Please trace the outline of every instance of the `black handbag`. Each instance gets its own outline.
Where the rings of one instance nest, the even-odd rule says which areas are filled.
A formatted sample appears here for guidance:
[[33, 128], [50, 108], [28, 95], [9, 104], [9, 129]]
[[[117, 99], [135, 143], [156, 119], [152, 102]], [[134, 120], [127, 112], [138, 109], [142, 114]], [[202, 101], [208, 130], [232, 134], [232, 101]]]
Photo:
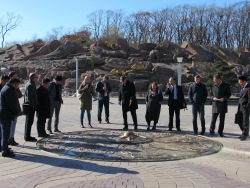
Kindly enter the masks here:
[[242, 112], [238, 111], [237, 112], [235, 115], [235, 118], [234, 123], [237, 124], [241, 125], [243, 120], [243, 116]]
[[29, 115], [30, 113], [30, 107], [29, 103], [23, 103], [22, 106], [22, 114], [25, 115]]
[[29, 102], [25, 102], [25, 95], [24, 97], [24, 101], [22, 105], [22, 114], [25, 115], [29, 115], [30, 113], [30, 106]]

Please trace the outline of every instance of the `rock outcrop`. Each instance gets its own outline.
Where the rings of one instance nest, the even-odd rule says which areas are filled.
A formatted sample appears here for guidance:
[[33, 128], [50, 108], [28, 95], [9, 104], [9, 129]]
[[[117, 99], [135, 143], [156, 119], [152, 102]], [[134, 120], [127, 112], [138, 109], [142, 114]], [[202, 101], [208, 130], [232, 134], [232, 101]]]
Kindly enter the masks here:
[[86, 75], [90, 75], [94, 84], [100, 80], [103, 75], [109, 75], [111, 84], [113, 91], [117, 91], [119, 87], [119, 76], [126, 75], [129, 79], [135, 83], [137, 91], [147, 91], [149, 83], [154, 82], [159, 83], [159, 87], [164, 89], [168, 78], [172, 76], [177, 76], [177, 57], [183, 57], [182, 77], [183, 87], [191, 83], [195, 74], [200, 74], [204, 77], [208, 72], [213, 71], [212, 64], [216, 61], [223, 61], [229, 65], [235, 66], [234, 71], [235, 75], [245, 74], [250, 76], [250, 53], [248, 48], [240, 53], [227, 49], [220, 48], [216, 46], [201, 46], [185, 42], [180, 46], [172, 43], [168, 41], [164, 41], [158, 45], [151, 43], [140, 44], [137, 48], [129, 46], [126, 39], [120, 38], [113, 44], [109, 44], [105, 42], [101, 43], [96, 43], [89, 46], [82, 46], [72, 41], [62, 42], [55, 40], [45, 44], [41, 41], [37, 41], [33, 43], [28, 43], [24, 45], [17, 44], [12, 46], [0, 49], [0, 62], [1, 70], [10, 70], [14, 71], [24, 80], [28, 78], [29, 73], [36, 72], [40, 75], [40, 80], [45, 77], [53, 77], [59, 74], [63, 76], [66, 90], [75, 90], [76, 70], [76, 57], [78, 61], [78, 66], [79, 84]]

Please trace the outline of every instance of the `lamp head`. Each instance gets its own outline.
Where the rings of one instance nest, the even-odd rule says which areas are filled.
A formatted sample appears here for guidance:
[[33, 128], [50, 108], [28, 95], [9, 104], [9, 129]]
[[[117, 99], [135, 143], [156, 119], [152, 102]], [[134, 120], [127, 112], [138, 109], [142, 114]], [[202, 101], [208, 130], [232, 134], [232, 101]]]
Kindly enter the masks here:
[[177, 61], [178, 63], [182, 63], [183, 59], [183, 57], [177, 57]]

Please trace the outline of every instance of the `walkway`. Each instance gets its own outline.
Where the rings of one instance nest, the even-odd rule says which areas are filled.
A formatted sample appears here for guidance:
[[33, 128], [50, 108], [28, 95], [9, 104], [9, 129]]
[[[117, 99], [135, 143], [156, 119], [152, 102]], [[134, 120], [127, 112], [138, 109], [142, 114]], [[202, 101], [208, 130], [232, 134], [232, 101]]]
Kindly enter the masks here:
[[[7, 188], [11, 187], [26, 188], [36, 187], [37, 188], [46, 188], [50, 187], [59, 188], [71, 188], [75, 187], [94, 188], [188, 188], [220, 188], [237, 187], [246, 188], [250, 187], [250, 139], [244, 142], [240, 141], [238, 138], [240, 131], [237, 125], [233, 125], [234, 114], [236, 110], [237, 106], [229, 106], [229, 112], [226, 116], [225, 133], [226, 138], [215, 137], [211, 139], [220, 141], [225, 146], [219, 153], [207, 156], [196, 158], [177, 161], [159, 162], [117, 162], [95, 161], [83, 161], [64, 157], [38, 150], [35, 143], [27, 142], [23, 141], [24, 121], [24, 116], [18, 118], [16, 134], [16, 140], [21, 144], [17, 147], [12, 147], [17, 154], [16, 158], [12, 159], [0, 157], [0, 187]], [[65, 98], [62, 108], [59, 128], [64, 132], [84, 130], [89, 130], [89, 128], [81, 129], [79, 122], [79, 101], [75, 98]], [[98, 124], [96, 116], [97, 108], [97, 102], [93, 102], [92, 119], [92, 125], [97, 129], [116, 129], [122, 128], [122, 115], [120, 106], [116, 104], [118, 99], [112, 98], [110, 107], [111, 111], [110, 120], [112, 124]], [[188, 111], [181, 111], [181, 128], [185, 134], [192, 134], [192, 125], [191, 106], [188, 106]], [[158, 129], [166, 130], [168, 119], [168, 109], [167, 105], [163, 105], [159, 122]], [[139, 105], [139, 109], [137, 112], [139, 125], [139, 129], [146, 129], [144, 116], [145, 112], [145, 105]], [[206, 123], [208, 129], [211, 116], [211, 106], [206, 106]], [[36, 130], [36, 126], [33, 125], [32, 135], [37, 137]], [[129, 122], [132, 122], [130, 115]], [[86, 127], [87, 121], [85, 117]]]

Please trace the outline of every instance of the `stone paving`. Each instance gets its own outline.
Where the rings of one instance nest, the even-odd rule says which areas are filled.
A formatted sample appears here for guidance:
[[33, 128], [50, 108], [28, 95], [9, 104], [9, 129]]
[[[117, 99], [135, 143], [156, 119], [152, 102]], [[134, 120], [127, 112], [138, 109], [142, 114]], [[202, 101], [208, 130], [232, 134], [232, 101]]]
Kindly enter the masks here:
[[[24, 122], [25, 118], [24, 116], [18, 118], [16, 134], [16, 139], [21, 145], [12, 148], [16, 153], [17, 156], [13, 159], [0, 157], [0, 187], [7, 188], [21, 187], [30, 188], [28, 187], [45, 188], [49, 187], [62, 188], [80, 187], [89, 188], [169, 188], [206, 188], [210, 187], [217, 188], [239, 187], [244, 188], [250, 187], [250, 139], [243, 142], [239, 140], [240, 131], [237, 125], [233, 124], [234, 115], [238, 106], [229, 106], [229, 113], [226, 115], [225, 128], [224, 132], [226, 137], [213, 137], [211, 139], [221, 142], [224, 146], [221, 151], [215, 154], [194, 158], [176, 161], [156, 162], [115, 162], [84, 160], [80, 160], [54, 154], [36, 149], [36, 143], [23, 141]], [[90, 128], [80, 129], [79, 118], [79, 101], [75, 98], [65, 98], [61, 111], [61, 116], [59, 128], [64, 132], [92, 130]], [[123, 127], [121, 108], [117, 103], [117, 99], [112, 97], [110, 107], [110, 120], [111, 124], [98, 124], [96, 115], [97, 109], [97, 102], [93, 102], [92, 119], [93, 130], [112, 129], [118, 129]], [[187, 106], [189, 110], [185, 111], [181, 110], [181, 125], [182, 133], [187, 134], [192, 134], [192, 123], [191, 106]], [[157, 128], [163, 131], [167, 130], [168, 114], [168, 106], [163, 104], [159, 123]], [[145, 117], [145, 105], [141, 104], [137, 112], [139, 127], [137, 128], [146, 130]], [[211, 117], [211, 105], [206, 106], [206, 123], [207, 131], [206, 136], [208, 136], [208, 130]], [[35, 124], [33, 125], [32, 132], [32, 136], [37, 136]], [[128, 123], [132, 123], [132, 119], [129, 115]], [[87, 128], [87, 120], [85, 116], [84, 122]], [[132, 129], [133, 125], [128, 128]]]

